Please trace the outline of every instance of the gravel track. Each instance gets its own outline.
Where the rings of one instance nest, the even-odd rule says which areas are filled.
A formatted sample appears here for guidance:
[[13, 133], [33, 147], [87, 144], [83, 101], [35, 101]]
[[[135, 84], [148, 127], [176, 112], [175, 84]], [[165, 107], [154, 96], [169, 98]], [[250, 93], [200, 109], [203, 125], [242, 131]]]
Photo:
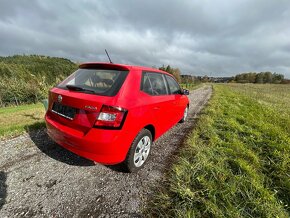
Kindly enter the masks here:
[[18, 137], [0, 142], [0, 217], [142, 217], [142, 207], [146, 205], [146, 198], [150, 193], [152, 186], [159, 181], [170, 163], [170, 158], [177, 150], [193, 127], [198, 114], [210, 97], [212, 92], [211, 87], [207, 86], [191, 92], [189, 96], [190, 100], [190, 107], [188, 119], [186, 123], [176, 125], [154, 143], [150, 159], [142, 170], [135, 174], [124, 173], [119, 166], [107, 166], [101, 165], [80, 157], [62, 148], [53, 142], [47, 135], [44, 129], [22, 135]]

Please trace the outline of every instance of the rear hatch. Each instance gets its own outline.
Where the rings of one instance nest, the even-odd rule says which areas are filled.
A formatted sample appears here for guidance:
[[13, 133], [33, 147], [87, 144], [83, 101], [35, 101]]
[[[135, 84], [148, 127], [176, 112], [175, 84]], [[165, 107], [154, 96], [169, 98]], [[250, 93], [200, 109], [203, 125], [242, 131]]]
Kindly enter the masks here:
[[50, 119], [65, 126], [72, 128], [82, 134], [85, 134], [95, 125], [96, 121], [105, 105], [108, 106], [114, 106], [117, 100], [119, 90], [120, 90], [128, 74], [128, 70], [121, 66], [108, 64], [82, 64], [80, 68], [57, 86], [49, 91], [49, 108], [47, 115]]

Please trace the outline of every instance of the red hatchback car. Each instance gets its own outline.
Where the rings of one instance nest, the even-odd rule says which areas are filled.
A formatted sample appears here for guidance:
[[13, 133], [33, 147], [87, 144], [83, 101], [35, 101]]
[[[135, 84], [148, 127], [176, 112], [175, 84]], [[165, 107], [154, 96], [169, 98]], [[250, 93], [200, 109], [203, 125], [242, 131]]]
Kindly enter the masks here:
[[150, 153], [152, 142], [154, 141], [178, 122], [184, 122], [187, 116], [189, 104], [188, 95], [188, 90], [182, 90], [174, 78], [168, 73], [155, 69], [143, 67], [106, 63], [84, 63], [79, 66], [79, 69], [58, 85], [50, 90], [48, 109], [45, 117], [48, 135], [56, 142], [65, 148], [79, 155], [97, 162], [105, 164], [115, 164], [124, 162], [126, 167], [129, 172], [134, 172], [143, 167]]

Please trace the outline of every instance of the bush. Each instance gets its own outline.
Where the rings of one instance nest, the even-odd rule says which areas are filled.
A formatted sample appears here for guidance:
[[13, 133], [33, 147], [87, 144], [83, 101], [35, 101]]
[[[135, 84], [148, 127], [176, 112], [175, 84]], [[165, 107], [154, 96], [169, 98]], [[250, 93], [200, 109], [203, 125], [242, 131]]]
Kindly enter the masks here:
[[0, 57], [0, 105], [5, 106], [13, 104], [31, 103], [35, 103], [47, 97], [48, 90], [77, 69], [77, 65], [69, 60], [61, 58], [50, 57], [37, 55], [22, 56], [18, 55], [10, 57]]

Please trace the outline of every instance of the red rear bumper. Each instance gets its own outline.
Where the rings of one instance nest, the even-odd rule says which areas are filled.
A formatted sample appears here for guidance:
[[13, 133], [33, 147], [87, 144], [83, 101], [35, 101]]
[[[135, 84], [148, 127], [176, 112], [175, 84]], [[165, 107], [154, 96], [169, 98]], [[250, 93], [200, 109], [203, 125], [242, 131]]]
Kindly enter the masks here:
[[116, 164], [121, 162], [125, 160], [127, 153], [133, 139], [132, 140], [127, 131], [121, 130], [111, 130], [92, 128], [86, 133], [82, 132], [61, 124], [52, 120], [47, 114], [45, 117], [48, 135], [57, 143], [68, 150], [78, 155], [97, 162], [105, 164]]

